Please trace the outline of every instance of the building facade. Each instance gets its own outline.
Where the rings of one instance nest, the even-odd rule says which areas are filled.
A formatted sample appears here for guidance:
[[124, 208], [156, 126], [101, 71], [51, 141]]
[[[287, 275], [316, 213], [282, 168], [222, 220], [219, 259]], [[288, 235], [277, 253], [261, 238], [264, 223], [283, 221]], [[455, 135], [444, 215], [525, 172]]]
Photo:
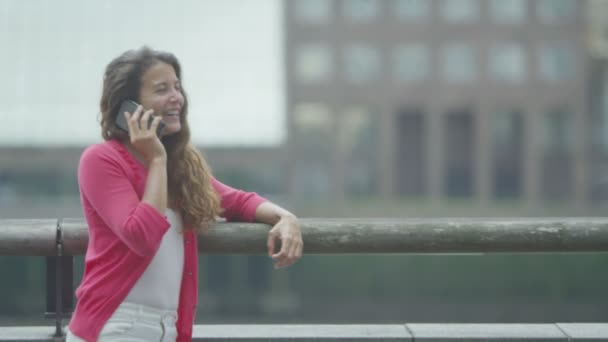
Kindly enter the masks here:
[[384, 196], [426, 197], [439, 201], [454, 197], [471, 198], [483, 202], [504, 199], [523, 200], [532, 205], [544, 201], [562, 200], [584, 206], [590, 199], [587, 78], [589, 63], [585, 40], [586, 26], [585, 1], [567, 0], [290, 0], [285, 3], [285, 43], [291, 179], [291, 193], [297, 196]]
[[589, 87], [589, 98], [590, 118], [589, 122], [590, 150], [590, 157], [591, 199], [595, 202], [602, 202], [608, 199], [608, 102], [608, 2], [599, 0], [589, 0], [587, 8], [589, 27], [587, 38], [590, 60]]
[[[231, 184], [269, 194], [287, 194], [296, 199], [342, 198], [359, 196], [385, 198], [402, 197], [429, 198], [437, 202], [459, 197], [486, 203], [507, 199], [533, 204], [560, 201], [585, 207], [608, 199], [608, 124], [605, 56], [598, 41], [605, 19], [602, 0], [286, 0], [283, 4], [284, 32], [284, 60], [286, 81], [287, 145], [273, 148], [205, 148], [215, 170]], [[16, 193], [75, 196], [76, 192], [75, 169], [81, 148], [0, 148], [0, 201], [8, 201]]]

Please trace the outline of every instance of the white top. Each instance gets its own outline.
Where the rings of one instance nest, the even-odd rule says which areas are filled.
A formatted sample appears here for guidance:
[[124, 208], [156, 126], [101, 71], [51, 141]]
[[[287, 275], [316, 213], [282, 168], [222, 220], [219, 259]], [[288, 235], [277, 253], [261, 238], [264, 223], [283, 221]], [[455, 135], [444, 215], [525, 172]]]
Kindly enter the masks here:
[[166, 209], [166, 215], [171, 225], [163, 237], [160, 247], [154, 256], [151, 262], [129, 293], [125, 300], [127, 302], [143, 305], [165, 310], [177, 310], [183, 270], [184, 260], [184, 251], [181, 216], [170, 208]]

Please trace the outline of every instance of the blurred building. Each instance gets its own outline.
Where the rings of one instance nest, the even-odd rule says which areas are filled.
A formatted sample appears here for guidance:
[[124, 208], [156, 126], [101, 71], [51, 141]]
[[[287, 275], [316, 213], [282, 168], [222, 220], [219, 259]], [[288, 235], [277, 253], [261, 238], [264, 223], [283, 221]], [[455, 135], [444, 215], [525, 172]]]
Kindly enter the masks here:
[[[584, 207], [608, 199], [608, 87], [606, 21], [608, 1], [594, 0], [285, 0], [283, 8], [288, 143], [280, 147], [203, 148], [217, 175], [228, 184], [270, 195], [288, 193], [292, 199], [344, 198], [357, 196], [386, 198], [399, 197], [430, 198], [437, 202], [453, 198], [472, 199], [484, 203], [505, 199], [533, 204], [562, 201]], [[4, 147], [0, 149], [0, 212], [22, 217], [80, 215], [77, 197], [76, 168], [82, 148], [38, 148]], [[33, 209], [15, 200], [20, 197], [40, 198], [40, 205]]]
[[586, 1], [566, 0], [289, 0], [284, 8], [288, 115], [292, 194], [309, 197], [366, 195], [430, 197], [435, 200], [457, 197], [477, 199], [483, 203], [497, 199], [525, 200], [531, 204], [547, 200], [561, 200], [583, 205], [590, 199], [587, 78], [589, 63], [585, 42], [587, 23], [585, 12]]
[[[82, 212], [79, 196], [77, 178], [77, 169], [80, 156], [85, 147], [0, 147], [0, 217], [19, 218], [82, 217]], [[286, 189], [286, 178], [283, 173], [285, 157], [284, 148], [252, 147], [219, 147], [211, 148], [199, 147], [211, 165], [215, 175], [222, 181], [234, 187], [255, 191], [269, 198], [275, 198]]]
[[590, 115], [590, 148], [591, 180], [592, 184], [591, 198], [595, 201], [602, 201], [608, 199], [608, 1], [596, 0], [588, 1], [587, 12], [589, 21], [587, 39], [590, 61], [589, 85]]

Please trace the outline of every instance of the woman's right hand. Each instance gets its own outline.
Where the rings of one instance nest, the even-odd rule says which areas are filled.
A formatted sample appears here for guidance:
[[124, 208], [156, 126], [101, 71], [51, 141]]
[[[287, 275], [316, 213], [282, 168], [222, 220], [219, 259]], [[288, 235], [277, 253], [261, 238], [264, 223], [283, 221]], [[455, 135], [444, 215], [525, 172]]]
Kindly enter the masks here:
[[124, 114], [127, 120], [131, 145], [138, 154], [142, 156], [147, 163], [149, 163], [156, 159], [165, 160], [167, 159], [166, 151], [164, 147], [156, 133], [157, 128], [162, 118], [159, 116], [155, 116], [149, 128], [148, 123], [150, 117], [153, 112], [152, 110], [143, 111], [143, 107], [141, 105], [137, 107], [134, 113], [125, 112]]

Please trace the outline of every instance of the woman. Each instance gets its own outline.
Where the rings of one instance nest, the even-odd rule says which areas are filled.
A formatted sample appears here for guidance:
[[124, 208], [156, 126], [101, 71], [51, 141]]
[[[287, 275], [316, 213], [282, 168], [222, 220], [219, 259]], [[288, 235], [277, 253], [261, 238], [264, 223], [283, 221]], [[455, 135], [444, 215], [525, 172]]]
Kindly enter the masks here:
[[[181, 81], [181, 67], [175, 56], [144, 47], [138, 50], [125, 52], [110, 63], [105, 70], [101, 103], [103, 143], [88, 147], [83, 153], [79, 164], [78, 175], [82, 206], [89, 229], [89, 242], [86, 255], [83, 279], [76, 293], [78, 300], [68, 331], [67, 341], [190, 341], [197, 301], [197, 232], [208, 228], [218, 215], [230, 221], [256, 221], [273, 225], [268, 238], [268, 252], [275, 262], [275, 268], [289, 266], [301, 257], [303, 244], [297, 218], [291, 213], [255, 194], [230, 188], [213, 178], [204, 160], [190, 142], [190, 132], [187, 120], [188, 102]], [[140, 104], [134, 112], [117, 113], [124, 100], [133, 100]], [[117, 115], [125, 115], [129, 132], [121, 130], [116, 123]], [[282, 239], [281, 251], [274, 251], [276, 238]], [[159, 137], [155, 131], [162, 119], [164, 125]], [[147, 125], [152, 116], [152, 125]]]

